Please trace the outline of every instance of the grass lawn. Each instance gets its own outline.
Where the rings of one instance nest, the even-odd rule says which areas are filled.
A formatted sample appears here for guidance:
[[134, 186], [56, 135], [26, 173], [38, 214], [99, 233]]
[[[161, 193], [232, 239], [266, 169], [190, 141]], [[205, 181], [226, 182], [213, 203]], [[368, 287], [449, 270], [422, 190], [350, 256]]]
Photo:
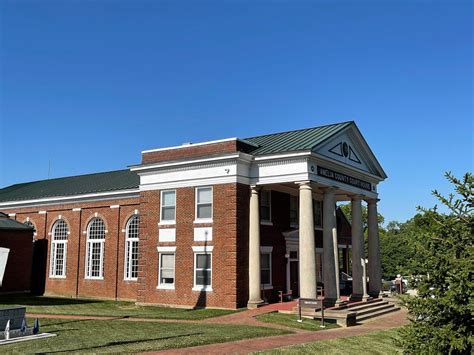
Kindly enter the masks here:
[[391, 329], [362, 336], [356, 336], [315, 342], [299, 345], [295, 345], [267, 351], [258, 354], [347, 354], [399, 354], [403, 352], [398, 345], [399, 341], [397, 329]]
[[158, 319], [197, 320], [219, 316], [235, 312], [231, 310], [207, 309], [184, 309], [167, 307], [149, 306], [137, 306], [134, 302], [116, 301], [108, 301], [84, 299], [79, 299], [52, 297], [15, 296], [0, 296], [0, 308], [17, 305], [26, 306], [28, 313], [45, 314], [72, 315], [106, 316], [123, 317], [158, 318]]
[[[40, 319], [40, 331], [58, 334], [56, 337], [1, 346], [2, 353], [62, 353], [79, 352], [94, 353], [113, 352], [117, 353], [152, 351], [193, 346], [266, 336], [286, 334], [287, 332], [276, 329], [258, 327], [226, 325], [169, 323], [151, 322], [141, 322], [117, 320], [108, 321], [57, 319]], [[33, 320], [29, 319], [29, 324], [33, 324]]]
[[256, 317], [258, 320], [269, 323], [274, 323], [285, 326], [295, 328], [307, 330], [316, 331], [332, 328], [340, 327], [334, 322], [329, 322], [325, 320], [325, 328], [320, 327], [322, 321], [305, 318], [304, 317], [302, 322], [297, 322], [295, 315], [278, 313], [278, 312], [269, 313], [260, 315]]

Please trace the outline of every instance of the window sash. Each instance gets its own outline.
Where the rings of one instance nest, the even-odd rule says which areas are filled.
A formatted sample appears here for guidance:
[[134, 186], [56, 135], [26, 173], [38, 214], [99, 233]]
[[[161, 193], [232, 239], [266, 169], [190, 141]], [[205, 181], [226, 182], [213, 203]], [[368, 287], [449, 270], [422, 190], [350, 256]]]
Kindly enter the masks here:
[[317, 200], [313, 200], [313, 220], [315, 228], [322, 228], [322, 202]]
[[[270, 252], [264, 252], [266, 253], [261, 253], [261, 263], [260, 271], [261, 275], [261, 284], [265, 286], [271, 286], [272, 284], [272, 271], [271, 273], [272, 267], [272, 253]], [[266, 263], [262, 262], [264, 260], [268, 261]], [[263, 266], [265, 263], [265, 267]]]
[[129, 238], [126, 243], [126, 269], [125, 280], [137, 280], [138, 276], [138, 238]]
[[290, 196], [290, 224], [293, 225], [298, 225], [299, 223], [299, 213], [298, 198], [295, 196]]
[[[161, 207], [160, 210], [160, 221], [175, 221], [176, 217], [176, 190], [163, 190], [165, 191], [161, 191], [160, 202]], [[164, 196], [169, 196], [171, 195], [173, 196], [171, 200], [167, 201], [166, 202], [167, 198]]]
[[213, 187], [200, 187], [196, 188], [195, 197], [196, 204], [195, 209], [196, 220], [203, 219], [213, 219]]
[[87, 259], [86, 274], [86, 278], [91, 279], [103, 279], [103, 271], [104, 249], [104, 241], [92, 240], [87, 241]]
[[[175, 266], [176, 258], [175, 253], [159, 253], [159, 269], [158, 286], [163, 286], [174, 287], [175, 283]], [[172, 267], [169, 265], [163, 266], [163, 258], [164, 256], [168, 256], [168, 257], [172, 256]], [[168, 282], [167, 278], [168, 279], [172, 279], [172, 282]]]
[[267, 222], [271, 221], [271, 191], [263, 190], [262, 190], [260, 196], [261, 194], [260, 203], [260, 217], [262, 221], [267, 221]]
[[53, 241], [51, 250], [50, 271], [50, 277], [66, 277], [66, 267], [67, 245], [67, 241]]
[[[195, 253], [194, 262], [194, 287], [212, 287], [212, 253]], [[201, 255], [206, 255], [208, 259], [203, 265], [208, 267], [198, 267], [198, 256], [203, 256]]]

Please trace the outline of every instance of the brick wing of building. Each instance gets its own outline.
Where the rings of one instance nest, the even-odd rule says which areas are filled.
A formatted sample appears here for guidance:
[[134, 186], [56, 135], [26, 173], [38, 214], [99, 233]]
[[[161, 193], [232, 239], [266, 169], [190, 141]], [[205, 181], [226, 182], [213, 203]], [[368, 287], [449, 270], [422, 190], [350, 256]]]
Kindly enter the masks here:
[[[43, 247], [35, 249], [35, 262], [33, 284], [48, 295], [135, 300], [139, 303], [222, 308], [254, 307], [264, 302], [277, 301], [279, 291], [307, 298], [315, 298], [318, 286], [323, 286], [327, 303], [340, 303], [341, 292], [349, 292], [354, 300], [380, 295], [381, 275], [377, 213], [377, 185], [387, 177], [353, 121], [241, 139], [235, 138], [142, 151], [141, 163], [124, 170], [16, 184], [0, 190], [0, 210], [18, 221], [35, 227], [35, 243], [42, 243]], [[365, 200], [368, 208], [368, 290], [366, 284], [362, 207]], [[351, 201], [352, 207], [351, 225], [336, 205], [341, 201]], [[348, 290], [341, 287], [352, 277], [352, 287]]]

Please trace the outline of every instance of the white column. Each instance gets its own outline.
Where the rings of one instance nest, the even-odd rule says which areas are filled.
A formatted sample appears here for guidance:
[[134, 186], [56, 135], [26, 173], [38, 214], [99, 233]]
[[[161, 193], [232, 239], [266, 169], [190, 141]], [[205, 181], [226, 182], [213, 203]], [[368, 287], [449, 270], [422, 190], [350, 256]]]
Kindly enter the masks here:
[[325, 304], [340, 303], [339, 269], [338, 258], [337, 230], [336, 219], [336, 207], [335, 194], [336, 188], [329, 187], [324, 193], [323, 210], [323, 272], [324, 288]]
[[314, 231], [313, 210], [312, 190], [309, 182], [304, 182], [300, 184], [299, 191], [300, 198], [299, 207], [299, 265], [300, 287], [300, 298], [316, 298], [316, 272], [315, 249]]
[[362, 196], [358, 195], [352, 197], [351, 202], [352, 223], [352, 228], [351, 232], [352, 236], [352, 280], [353, 288], [351, 300], [366, 300], [368, 297], [366, 290], [365, 261], [363, 228], [362, 213], [362, 207], [361, 200]]
[[374, 199], [367, 200], [368, 206], [368, 265], [369, 287], [369, 295], [373, 297], [379, 297], [381, 290], [381, 262], [380, 257], [379, 236], [377, 212], [377, 204], [378, 200]]
[[[288, 256], [288, 258], [286, 258], [286, 282], [287, 288], [286, 287], [287, 294], [291, 289], [291, 278], [290, 274], [291, 272], [290, 267], [291, 269], [290, 262], [290, 252], [288, 249], [286, 253]], [[294, 290], [296, 294], [296, 292], [298, 290]]]
[[249, 293], [248, 308], [255, 308], [262, 304], [261, 293], [260, 286], [261, 288], [260, 259], [260, 229], [259, 206], [259, 194], [258, 190], [255, 186], [251, 186], [251, 191], [249, 213]]

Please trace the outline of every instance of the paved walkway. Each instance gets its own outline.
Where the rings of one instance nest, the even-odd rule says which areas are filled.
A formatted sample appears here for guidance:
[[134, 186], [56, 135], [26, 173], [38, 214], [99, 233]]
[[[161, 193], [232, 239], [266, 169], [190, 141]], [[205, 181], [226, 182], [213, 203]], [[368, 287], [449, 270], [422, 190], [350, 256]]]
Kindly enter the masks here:
[[278, 309], [278, 304], [272, 304], [260, 308], [233, 313], [228, 315], [200, 320], [161, 319], [151, 318], [119, 317], [95, 316], [66, 315], [44, 314], [34, 314], [28, 313], [27, 316], [34, 318], [49, 318], [95, 320], [139, 321], [144, 322], [166, 322], [181, 323], [204, 324], [208, 323], [217, 324], [226, 324], [260, 326], [288, 330], [292, 331], [292, 334], [285, 335], [242, 340], [233, 342], [212, 344], [208, 345], [178, 349], [167, 350], [159, 353], [176, 354], [244, 354], [297, 344], [353, 336], [364, 335], [373, 332], [402, 326], [408, 323], [406, 311], [404, 309], [373, 320], [363, 324], [354, 327], [330, 329], [322, 331], [311, 331], [287, 327], [277, 324], [261, 322], [254, 317], [258, 315], [272, 312]]
[[167, 350], [159, 353], [172, 354], [244, 354], [298, 344], [353, 336], [364, 335], [373, 332], [402, 326], [408, 323], [406, 312], [402, 309], [401, 311], [395, 312], [354, 327], [330, 329], [322, 331], [301, 331], [293, 334], [252, 339], [247, 339], [233, 342], [207, 345], [187, 348]]

